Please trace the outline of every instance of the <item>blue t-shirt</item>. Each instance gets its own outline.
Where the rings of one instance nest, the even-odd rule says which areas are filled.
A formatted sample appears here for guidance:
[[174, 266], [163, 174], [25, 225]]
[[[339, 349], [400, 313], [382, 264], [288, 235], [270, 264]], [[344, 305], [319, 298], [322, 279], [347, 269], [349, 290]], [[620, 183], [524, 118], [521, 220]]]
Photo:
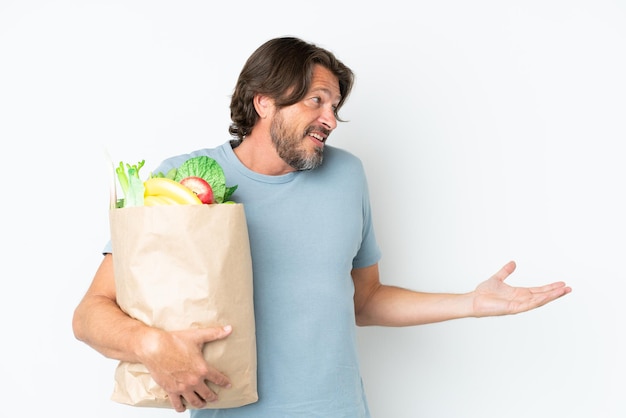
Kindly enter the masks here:
[[359, 369], [353, 296], [354, 288], [350, 272], [354, 268], [371, 266], [379, 261], [381, 254], [374, 235], [366, 176], [360, 160], [346, 151], [325, 145], [323, 165], [313, 170], [293, 172], [278, 176], [261, 175], [246, 168], [235, 155], [228, 142], [216, 148], [201, 150], [167, 159], [154, 172], [166, 172], [193, 156], [207, 155], [215, 159], [224, 169], [227, 186], [239, 185], [231, 199], [244, 204], [252, 254], [257, 349], [259, 401], [239, 408], [191, 410], [191, 417], [276, 418], [284, 417], [365, 418], [370, 416]]

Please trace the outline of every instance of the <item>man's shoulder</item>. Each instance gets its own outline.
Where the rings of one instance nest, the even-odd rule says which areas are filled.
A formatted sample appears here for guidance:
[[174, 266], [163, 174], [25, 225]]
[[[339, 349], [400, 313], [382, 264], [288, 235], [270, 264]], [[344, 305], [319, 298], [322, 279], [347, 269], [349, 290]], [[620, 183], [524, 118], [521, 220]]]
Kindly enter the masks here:
[[345, 149], [333, 146], [326, 146], [324, 152], [324, 160], [322, 167], [326, 166], [327, 169], [344, 169], [351, 170], [358, 169], [363, 170], [363, 164], [360, 158], [353, 153]]
[[223, 148], [229, 144], [228, 142], [215, 147], [197, 149], [190, 152], [171, 156], [162, 161], [155, 172], [162, 172], [164, 173], [170, 169], [178, 167], [188, 159], [199, 156], [208, 156], [220, 162], [223, 154]]
[[361, 160], [358, 156], [351, 152], [345, 149], [334, 146], [326, 145], [324, 150], [325, 158], [344, 162], [351, 162], [357, 164], [362, 164]]

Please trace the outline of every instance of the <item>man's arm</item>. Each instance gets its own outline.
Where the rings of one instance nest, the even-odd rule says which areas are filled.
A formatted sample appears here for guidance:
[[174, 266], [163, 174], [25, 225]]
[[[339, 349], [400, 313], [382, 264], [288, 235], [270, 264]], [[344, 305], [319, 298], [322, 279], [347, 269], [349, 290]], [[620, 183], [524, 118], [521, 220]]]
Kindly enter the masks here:
[[207, 380], [221, 386], [228, 386], [230, 383], [227, 377], [206, 363], [202, 354], [202, 348], [206, 342], [224, 338], [231, 333], [230, 327], [217, 327], [167, 332], [148, 326], [130, 317], [122, 311], [116, 302], [116, 295], [112, 254], [107, 254], [100, 265], [89, 288], [75, 310], [72, 324], [75, 337], [107, 357], [133, 363], [141, 363], [146, 366], [153, 378], [168, 394], [171, 404], [177, 412], [186, 410], [185, 403], [198, 408], [217, 399], [216, 394], [205, 384]]
[[509, 286], [503, 282], [515, 269], [515, 262], [509, 262], [490, 278], [482, 283], [472, 292], [463, 294], [431, 293], [419, 292], [381, 284], [377, 264], [368, 267], [353, 270], [352, 275], [355, 287], [354, 299], [357, 325], [410, 326], [439, 322], [459, 318], [507, 315], [519, 313], [540, 307], [570, 292], [571, 288], [567, 287], [563, 282], [557, 282], [543, 286], [526, 288]]

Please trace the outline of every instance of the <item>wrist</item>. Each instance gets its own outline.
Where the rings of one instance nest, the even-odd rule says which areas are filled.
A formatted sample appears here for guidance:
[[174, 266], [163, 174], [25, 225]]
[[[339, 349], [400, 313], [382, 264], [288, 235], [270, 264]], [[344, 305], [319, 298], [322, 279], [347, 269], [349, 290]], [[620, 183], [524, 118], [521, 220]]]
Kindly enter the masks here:
[[145, 364], [148, 360], [151, 357], [160, 350], [161, 342], [163, 331], [149, 326], [143, 326], [141, 330], [136, 333], [137, 338], [135, 338], [132, 349], [133, 352], [137, 358], [139, 363]]

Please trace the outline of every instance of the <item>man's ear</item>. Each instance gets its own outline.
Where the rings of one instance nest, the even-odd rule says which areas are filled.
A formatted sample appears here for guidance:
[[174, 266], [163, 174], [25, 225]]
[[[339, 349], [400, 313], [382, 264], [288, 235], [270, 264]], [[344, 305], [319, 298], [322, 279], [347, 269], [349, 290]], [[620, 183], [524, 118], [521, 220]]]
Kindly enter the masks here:
[[260, 118], [263, 119], [267, 118], [273, 112], [274, 106], [274, 101], [269, 96], [265, 96], [260, 94], [254, 95], [254, 103], [255, 109]]

